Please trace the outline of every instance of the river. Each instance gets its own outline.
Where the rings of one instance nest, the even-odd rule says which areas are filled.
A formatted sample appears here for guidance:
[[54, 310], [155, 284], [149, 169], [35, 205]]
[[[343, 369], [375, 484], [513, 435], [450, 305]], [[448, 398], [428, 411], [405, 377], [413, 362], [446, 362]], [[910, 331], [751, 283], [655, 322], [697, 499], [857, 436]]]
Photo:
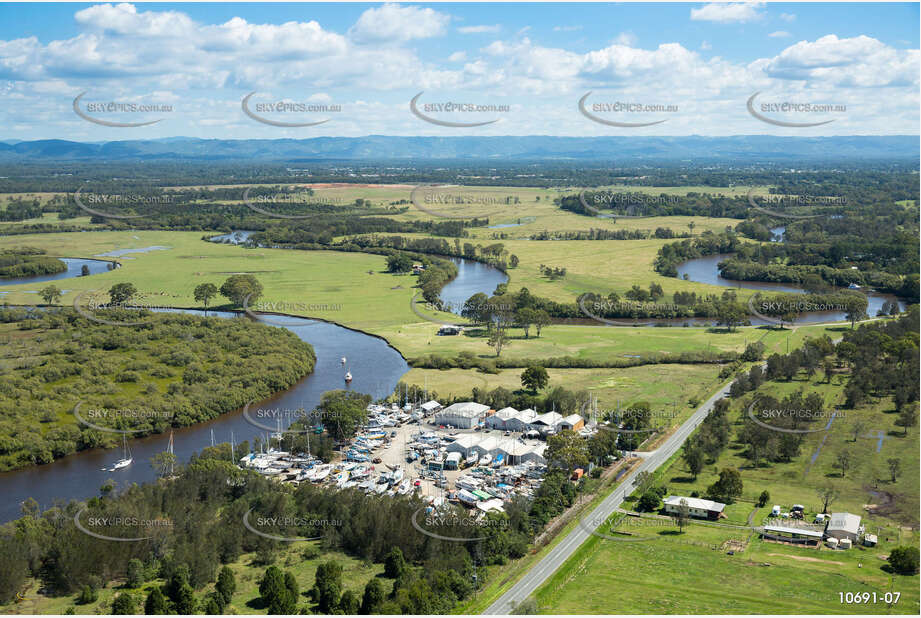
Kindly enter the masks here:
[[[350, 389], [371, 395], [375, 399], [388, 396], [409, 367], [400, 354], [382, 339], [330, 323], [302, 318], [271, 316], [272, 323], [282, 325], [313, 346], [317, 359], [314, 371], [290, 388], [259, 404], [264, 407], [313, 410], [326, 390], [345, 388], [344, 375], [347, 370], [354, 376]], [[0, 521], [8, 521], [20, 516], [20, 502], [32, 496], [44, 510], [58, 502], [65, 503], [71, 499], [84, 499], [98, 494], [99, 487], [108, 479], [114, 479], [120, 487], [154, 480], [156, 475], [149, 463], [150, 459], [167, 448], [169, 434], [158, 434], [128, 441], [134, 462], [130, 466], [113, 472], [101, 471], [121, 457], [120, 449], [98, 449], [83, 451], [48, 464], [0, 474], [0, 494], [5, 498], [0, 505]], [[185, 462], [194, 453], [211, 444], [212, 429], [216, 443], [230, 441], [232, 431], [235, 441], [252, 440], [266, 432], [247, 422], [238, 410], [201, 424], [174, 430], [174, 452], [179, 462]], [[443, 291], [446, 301], [462, 303], [479, 290], [491, 296], [496, 285], [507, 280], [504, 273], [481, 263], [455, 259], [459, 274]], [[245, 319], [234, 313], [209, 311], [180, 310], [184, 313], [203, 314], [230, 319]], [[215, 239], [244, 240], [248, 233], [234, 238], [224, 235]], [[58, 273], [57, 279], [67, 278], [65, 273]], [[346, 366], [341, 365], [341, 357], [347, 357]], [[73, 276], [78, 276], [81, 268], [77, 266]]]
[[[718, 263], [729, 258], [733, 254], [717, 254], [690, 260], [679, 265], [677, 269], [679, 278], [686, 278], [691, 281], [732, 288], [758, 290], [768, 293], [790, 293], [805, 294], [807, 290], [790, 284], [766, 282], [729, 280], [720, 276]], [[864, 292], [868, 298], [867, 315], [874, 317], [886, 301], [897, 301], [901, 310], [905, 310], [906, 304], [893, 295], [870, 291]], [[844, 311], [830, 311], [828, 312], [813, 312], [804, 314], [796, 321], [800, 323], [810, 323], [844, 321], [846, 317]], [[774, 235], [774, 242], [783, 242], [785, 227], [778, 227], [771, 230]], [[765, 324], [763, 320], [752, 318], [752, 325]]]
[[[44, 275], [9, 278], [0, 279], [0, 286], [7, 286], [25, 284], [37, 284], [82, 276], [81, 275], [83, 265], [87, 266], [90, 275], [106, 272], [112, 262], [108, 260], [103, 260], [79, 258], [57, 258], [66, 264], [67, 268], [65, 271]], [[25, 293], [33, 292], [38, 293], [38, 288], [35, 290], [30, 290]], [[8, 293], [4, 291], [0, 291], [0, 295]]]

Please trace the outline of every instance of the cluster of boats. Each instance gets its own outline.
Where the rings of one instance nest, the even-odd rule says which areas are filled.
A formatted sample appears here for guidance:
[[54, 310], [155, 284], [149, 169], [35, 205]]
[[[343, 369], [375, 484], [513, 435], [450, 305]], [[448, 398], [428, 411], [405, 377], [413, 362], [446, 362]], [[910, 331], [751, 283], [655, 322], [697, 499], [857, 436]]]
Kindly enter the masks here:
[[271, 449], [266, 453], [252, 453], [242, 458], [238, 464], [242, 467], [252, 469], [266, 476], [295, 485], [302, 483], [325, 484], [340, 489], [358, 488], [369, 493], [396, 495], [406, 495], [412, 492], [420, 483], [413, 484], [406, 476], [402, 467], [389, 467], [383, 472], [376, 471], [374, 465], [351, 461], [336, 463], [324, 463], [319, 459], [308, 456], [295, 456], [285, 451]]
[[494, 468], [486, 468], [479, 466], [470, 470], [461, 476], [455, 481], [456, 493], [456, 499], [460, 502], [471, 506], [481, 502], [496, 499], [507, 501], [518, 495], [531, 497], [542, 482], [547, 470], [546, 465], [529, 462], [517, 465]]

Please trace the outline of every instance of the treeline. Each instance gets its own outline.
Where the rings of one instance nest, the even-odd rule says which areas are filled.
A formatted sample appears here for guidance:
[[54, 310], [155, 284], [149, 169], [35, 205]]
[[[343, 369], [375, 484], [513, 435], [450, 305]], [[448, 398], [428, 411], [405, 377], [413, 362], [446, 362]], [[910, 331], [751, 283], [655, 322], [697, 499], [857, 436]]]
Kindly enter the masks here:
[[682, 263], [689, 260], [711, 255], [736, 252], [743, 243], [737, 234], [728, 230], [724, 232], [714, 233], [708, 230], [696, 237], [678, 242], [664, 245], [660, 248], [654, 264], [655, 271], [664, 276], [671, 277], [678, 277], [677, 267]]
[[511, 266], [517, 266], [518, 258], [509, 254], [503, 243], [493, 243], [488, 245], [476, 244], [469, 242], [461, 242], [460, 238], [454, 238], [453, 242], [449, 242], [443, 238], [418, 238], [395, 236], [362, 235], [348, 238], [336, 243], [333, 249], [342, 246], [357, 247], [363, 250], [370, 248], [385, 248], [452, 257], [463, 258], [488, 264], [503, 271], [507, 270]]
[[825, 286], [847, 287], [852, 284], [873, 288], [878, 291], [918, 300], [918, 275], [904, 277], [879, 271], [862, 271], [845, 268], [836, 269], [823, 265], [796, 265], [780, 263], [767, 264], [736, 258], [730, 258], [719, 263], [720, 273], [723, 278], [734, 280], [800, 284], [814, 289], [818, 287], [813, 282], [817, 280]]
[[66, 271], [67, 267], [64, 262], [56, 258], [46, 256], [44, 250], [30, 247], [21, 247], [12, 249], [0, 250], [0, 278], [12, 278], [52, 274]]
[[[555, 202], [561, 209], [578, 214], [594, 217], [601, 213], [615, 221], [619, 215], [626, 216], [695, 216], [746, 219], [750, 206], [745, 196], [728, 196], [696, 192], [688, 192], [684, 195], [665, 194], [617, 193], [606, 190], [598, 190], [556, 198]], [[687, 185], [689, 181], [684, 181], [681, 185]]]
[[0, 209], [0, 221], [19, 221], [41, 217], [43, 213], [42, 205], [39, 199], [35, 199], [29, 200], [21, 198], [11, 198], [4, 203]]
[[0, 323], [15, 323], [21, 334], [3, 336], [4, 346], [21, 357], [37, 360], [0, 365], [0, 470], [9, 470], [52, 461], [84, 449], [116, 446], [121, 436], [74, 422], [73, 407], [81, 402], [82, 417], [101, 425], [134, 430], [133, 436], [138, 437], [206, 421], [287, 388], [314, 370], [315, 358], [312, 347], [287, 330], [258, 324], [245, 319], [228, 319], [193, 315], [120, 311], [142, 325], [112, 326], [87, 319], [71, 309], [30, 310], [5, 307], [0, 308]]
[[691, 237], [689, 232], [676, 233], [670, 228], [657, 227], [654, 231], [644, 230], [612, 229], [600, 229], [592, 228], [588, 230], [570, 231], [552, 231], [544, 230], [531, 235], [529, 240], [643, 240], [651, 238], [660, 239], [667, 239]]

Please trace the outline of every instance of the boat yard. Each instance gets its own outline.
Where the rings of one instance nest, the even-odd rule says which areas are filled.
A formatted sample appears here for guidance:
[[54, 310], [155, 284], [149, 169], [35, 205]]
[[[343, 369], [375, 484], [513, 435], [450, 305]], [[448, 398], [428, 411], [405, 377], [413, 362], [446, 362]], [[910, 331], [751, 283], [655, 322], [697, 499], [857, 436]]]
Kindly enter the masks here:
[[547, 469], [544, 453], [548, 446], [540, 440], [527, 438], [525, 433], [489, 429], [483, 422], [468, 429], [452, 429], [426, 422], [433, 420], [431, 408], [373, 404], [368, 407], [369, 420], [347, 444], [342, 445], [334, 461], [326, 463], [313, 456], [272, 449], [267, 452], [247, 454], [238, 462], [240, 466], [281, 482], [292, 484], [311, 483], [341, 490], [352, 489], [389, 496], [417, 494], [436, 506], [449, 501], [482, 511], [502, 509], [502, 504], [518, 496], [530, 497], [540, 485]]

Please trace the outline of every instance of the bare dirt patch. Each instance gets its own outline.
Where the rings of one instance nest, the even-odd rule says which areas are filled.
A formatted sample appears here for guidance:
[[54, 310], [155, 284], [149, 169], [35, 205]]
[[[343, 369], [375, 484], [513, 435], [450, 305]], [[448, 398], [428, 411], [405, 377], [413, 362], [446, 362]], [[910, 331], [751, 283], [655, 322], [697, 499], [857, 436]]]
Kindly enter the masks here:
[[806, 556], [797, 556], [785, 554], [771, 553], [770, 552], [769, 556], [774, 556], [788, 558], [795, 560], [809, 562], [822, 563], [840, 565], [844, 565], [845, 563], [837, 561], [833, 561], [827, 560]]

